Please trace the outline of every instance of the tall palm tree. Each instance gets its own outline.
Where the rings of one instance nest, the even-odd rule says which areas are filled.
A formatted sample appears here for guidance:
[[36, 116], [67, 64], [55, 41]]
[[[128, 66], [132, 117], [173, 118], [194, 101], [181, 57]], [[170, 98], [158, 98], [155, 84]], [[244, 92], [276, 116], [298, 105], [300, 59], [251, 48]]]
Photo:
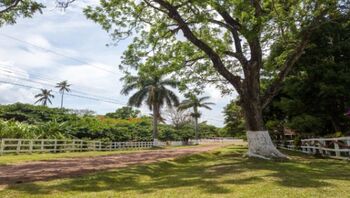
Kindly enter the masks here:
[[68, 88], [72, 85], [67, 83], [69, 82], [67, 82], [66, 80], [58, 83], [57, 82], [56, 88], [59, 88], [59, 92], [61, 93], [61, 108], [63, 108], [63, 104], [64, 94], [66, 92], [70, 92], [70, 88]]
[[50, 98], [54, 98], [54, 95], [51, 94], [52, 90], [42, 89], [41, 88], [41, 93], [40, 93], [36, 95], [35, 94], [35, 98], [40, 98], [34, 103], [36, 104], [40, 102], [43, 106], [47, 106], [48, 101], [51, 105], [52, 103], [52, 102]]
[[170, 79], [164, 79], [164, 75], [157, 75], [159, 76], [151, 75], [143, 75], [139, 74], [138, 76], [128, 76], [121, 79], [124, 80], [124, 86], [121, 92], [122, 94], [127, 95], [132, 91], [136, 89], [137, 91], [130, 97], [128, 101], [128, 105], [133, 106], [140, 107], [143, 102], [153, 111], [153, 141], [157, 144], [158, 132], [158, 122], [163, 120], [160, 111], [165, 104], [169, 107], [176, 106], [180, 103], [175, 93], [167, 88], [168, 86], [176, 89], [178, 82], [174, 80]]
[[182, 101], [180, 105], [178, 107], [179, 110], [183, 110], [193, 108], [193, 113], [191, 113], [191, 115], [194, 119], [195, 123], [195, 137], [197, 144], [198, 142], [199, 135], [198, 132], [198, 119], [200, 118], [201, 114], [199, 111], [199, 108], [205, 108], [211, 110], [210, 105], [214, 105], [214, 103], [210, 102], [205, 102], [211, 97], [207, 96], [199, 98], [196, 96], [192, 94], [189, 94], [186, 100]]

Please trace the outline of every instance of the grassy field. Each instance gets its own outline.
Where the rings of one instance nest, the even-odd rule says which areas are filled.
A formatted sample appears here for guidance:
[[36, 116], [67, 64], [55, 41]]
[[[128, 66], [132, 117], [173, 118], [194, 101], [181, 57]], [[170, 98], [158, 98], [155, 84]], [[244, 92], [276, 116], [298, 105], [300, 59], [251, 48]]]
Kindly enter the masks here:
[[343, 161], [327, 159], [319, 159], [290, 152], [291, 160], [284, 162], [277, 162], [246, 158], [242, 156], [246, 149], [238, 147], [227, 147], [215, 152], [184, 157], [174, 160], [130, 167], [116, 170], [100, 172], [77, 178], [54, 180], [46, 182], [39, 182], [24, 184], [19, 184], [0, 191], [0, 197], [82, 197], [102, 198], [107, 197], [232, 197], [305, 197], [350, 197], [350, 165], [348, 161]]
[[[89, 157], [107, 155], [136, 152], [141, 152], [145, 150], [146, 149], [142, 150], [130, 150], [108, 151], [97, 151], [81, 152], [77, 152], [55, 153], [44, 153], [22, 154], [9, 154], [2, 156], [0, 156], [0, 165], [4, 165], [17, 164], [21, 163], [34, 161], [49, 160], [53, 160], [67, 158]], [[147, 149], [150, 150], [152, 149]]]
[[[178, 148], [178, 149], [190, 147], [192, 146], [167, 146], [165, 147], [156, 147], [147, 149], [137, 150], [128, 150], [106, 151], [97, 151], [81, 152], [77, 152], [55, 153], [44, 153], [22, 154], [8, 154], [1, 156], [0, 157], [0, 166], [3, 165], [7, 165], [16, 164], [34, 161], [51, 160], [57, 160], [67, 158], [89, 157], [108, 155], [127, 153], [144, 152], [142, 151], [151, 150], [163, 149]], [[203, 145], [197, 145], [200, 146], [205, 146]]]

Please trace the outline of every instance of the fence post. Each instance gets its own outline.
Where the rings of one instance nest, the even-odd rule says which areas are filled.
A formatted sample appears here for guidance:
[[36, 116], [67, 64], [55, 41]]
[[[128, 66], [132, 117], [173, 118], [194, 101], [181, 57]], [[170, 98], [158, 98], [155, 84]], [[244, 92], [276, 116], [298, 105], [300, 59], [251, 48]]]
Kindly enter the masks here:
[[18, 140], [17, 145], [16, 153], [19, 154], [21, 149], [21, 140]]
[[32, 154], [33, 148], [33, 140], [30, 140], [29, 143], [29, 150], [30, 154]]
[[41, 152], [43, 152], [44, 148], [44, 140], [41, 140], [41, 150], [40, 148]]
[[83, 151], [83, 140], [81, 140], [80, 145], [80, 151]]
[[340, 154], [338, 142], [336, 141], [334, 144], [334, 146], [336, 157], [340, 157], [341, 155]]
[[55, 138], [54, 143], [54, 153], [58, 152], [57, 151], [57, 140]]
[[102, 148], [102, 144], [100, 140], [99, 142], [99, 149], [101, 152]]
[[5, 146], [5, 140], [3, 139], [1, 139], [0, 150], [0, 155], [3, 155], [4, 150]]

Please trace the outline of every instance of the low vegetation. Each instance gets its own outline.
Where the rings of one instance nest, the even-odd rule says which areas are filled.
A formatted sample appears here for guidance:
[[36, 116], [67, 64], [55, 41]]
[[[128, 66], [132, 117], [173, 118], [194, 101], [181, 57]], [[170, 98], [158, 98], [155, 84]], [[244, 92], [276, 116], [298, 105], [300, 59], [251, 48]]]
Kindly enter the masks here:
[[[26, 104], [17, 103], [10, 105], [0, 105], [0, 138], [28, 138], [32, 139], [43, 138], [53, 138], [57, 139], [72, 138], [86, 139], [108, 141], [152, 141], [152, 128], [151, 117], [137, 117], [138, 111], [130, 111], [130, 109], [122, 108], [122, 112], [117, 110], [115, 113], [107, 113], [107, 115], [93, 115], [90, 111], [80, 112], [67, 109], [53, 108], [42, 106], [37, 106]], [[191, 121], [180, 127], [163, 123], [159, 125], [159, 139], [163, 141], [178, 140], [187, 140], [194, 137], [194, 132]], [[220, 135], [220, 129], [214, 126], [204, 123], [200, 124], [201, 138], [212, 137], [216, 137]]]
[[292, 159], [284, 162], [277, 162], [246, 158], [242, 156], [247, 149], [240, 147], [228, 147], [211, 153], [201, 154], [184, 157], [171, 161], [167, 161], [96, 173], [77, 178], [73, 178], [14, 185], [0, 192], [1, 197], [72, 197], [180, 197], [304, 197], [348, 197], [348, 188], [350, 184], [350, 166], [348, 162], [328, 159], [320, 159], [294, 153], [289, 153]]

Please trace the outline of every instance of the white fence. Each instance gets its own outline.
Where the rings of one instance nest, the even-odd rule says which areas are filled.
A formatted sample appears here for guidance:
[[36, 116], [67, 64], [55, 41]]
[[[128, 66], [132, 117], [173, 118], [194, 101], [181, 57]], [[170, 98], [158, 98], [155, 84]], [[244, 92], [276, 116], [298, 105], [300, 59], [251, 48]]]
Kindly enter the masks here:
[[61, 152], [65, 152], [69, 151], [73, 152], [90, 151], [108, 151], [126, 149], [138, 149], [149, 148], [153, 147], [153, 142], [110, 142], [92, 141], [88, 141], [76, 139], [70, 140], [48, 139], [1, 139], [0, 148], [0, 155], [7, 153], [23, 153], [46, 152], [54, 152], [52, 153]]
[[277, 143], [278, 147], [290, 150], [295, 150], [300, 151], [304, 153], [311, 154], [319, 154], [325, 156], [332, 157], [330, 158], [345, 159], [350, 160], [350, 137], [342, 137], [340, 138], [319, 138], [305, 139], [301, 140], [301, 144], [299, 145], [295, 145], [293, 140], [289, 140]]
[[[141, 149], [150, 148], [154, 146], [173, 146], [192, 145], [197, 141], [191, 140], [187, 142], [179, 141], [172, 141], [162, 142], [158, 141], [156, 144], [150, 141], [138, 142], [113, 142], [91, 141], [76, 139], [66, 140], [68, 139], [19, 139], [5, 138], [0, 140], [0, 155], [8, 153], [40, 153], [49, 152], [53, 153], [64, 152], [71, 152], [94, 151], [110, 151], [126, 149]], [[244, 144], [244, 141], [239, 139], [219, 138], [213, 139], [203, 139], [199, 140], [199, 144], [214, 143], [227, 143]]]

